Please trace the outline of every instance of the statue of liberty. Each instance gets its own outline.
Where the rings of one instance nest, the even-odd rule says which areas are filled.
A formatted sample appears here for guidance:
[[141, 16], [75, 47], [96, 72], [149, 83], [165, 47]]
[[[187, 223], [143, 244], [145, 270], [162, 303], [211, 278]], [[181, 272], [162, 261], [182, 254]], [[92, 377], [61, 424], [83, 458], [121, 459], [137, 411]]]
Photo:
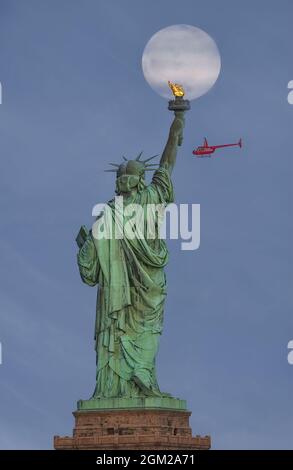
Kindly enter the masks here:
[[[98, 286], [95, 332], [95, 339], [97, 359], [96, 384], [93, 399], [110, 398], [165, 397], [170, 395], [161, 392], [156, 379], [156, 357], [163, 325], [164, 304], [166, 297], [166, 280], [164, 269], [168, 261], [168, 252], [165, 241], [160, 238], [157, 233], [155, 237], [110, 237], [106, 238], [96, 237], [94, 229], [87, 233], [79, 244], [78, 264], [82, 280], [90, 286]], [[174, 200], [174, 196], [171, 175], [176, 160], [177, 148], [182, 143], [184, 123], [184, 111], [175, 111], [175, 117], [171, 126], [167, 142], [158, 167], [154, 172], [151, 183], [146, 186], [145, 171], [152, 169], [152, 164], [148, 163], [151, 159], [142, 160], [141, 154], [134, 160], [124, 159], [124, 163], [117, 165], [116, 175], [116, 194], [123, 198], [123, 209], [133, 203], [145, 209], [151, 204], [166, 206]], [[115, 218], [114, 199], [107, 204], [110, 209], [110, 217]], [[119, 223], [121, 230], [128, 223], [127, 216], [123, 215]], [[98, 228], [105, 222], [103, 213], [97, 220]], [[144, 221], [144, 228], [146, 232], [150, 222], [147, 217]]]

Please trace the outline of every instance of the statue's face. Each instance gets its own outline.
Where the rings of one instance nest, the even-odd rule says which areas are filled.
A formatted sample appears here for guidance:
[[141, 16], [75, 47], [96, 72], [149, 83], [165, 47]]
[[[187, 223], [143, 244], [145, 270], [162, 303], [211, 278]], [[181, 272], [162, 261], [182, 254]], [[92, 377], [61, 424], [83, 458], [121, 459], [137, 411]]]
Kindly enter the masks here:
[[116, 181], [117, 191], [119, 193], [125, 192], [129, 192], [135, 188], [141, 183], [144, 187], [145, 164], [141, 162], [134, 160], [130, 160], [126, 163], [121, 165], [120, 166], [117, 172], [117, 177]]
[[140, 180], [139, 176], [135, 175], [128, 175], [124, 174], [117, 178], [116, 183], [116, 192], [119, 194], [124, 193], [128, 193], [134, 190], [138, 185]]

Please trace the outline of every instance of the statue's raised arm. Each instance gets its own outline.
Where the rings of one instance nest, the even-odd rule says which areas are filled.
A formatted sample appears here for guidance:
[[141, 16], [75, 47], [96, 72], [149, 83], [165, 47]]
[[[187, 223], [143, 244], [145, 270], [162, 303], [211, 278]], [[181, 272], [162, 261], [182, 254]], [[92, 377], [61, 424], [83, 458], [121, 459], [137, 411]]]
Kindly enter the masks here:
[[170, 128], [168, 139], [160, 161], [160, 166], [163, 166], [168, 169], [169, 173], [171, 174], [176, 161], [177, 151], [177, 147], [181, 145], [183, 140], [183, 131], [185, 122], [184, 115], [184, 111], [175, 111], [175, 117], [172, 124]]

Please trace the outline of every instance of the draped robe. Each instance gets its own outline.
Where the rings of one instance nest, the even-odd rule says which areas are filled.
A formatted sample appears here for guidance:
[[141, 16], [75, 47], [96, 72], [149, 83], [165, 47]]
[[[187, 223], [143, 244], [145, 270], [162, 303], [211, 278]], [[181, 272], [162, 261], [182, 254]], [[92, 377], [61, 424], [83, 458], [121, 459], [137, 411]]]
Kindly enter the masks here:
[[[97, 357], [96, 384], [93, 398], [124, 397], [162, 396], [157, 381], [155, 363], [163, 322], [164, 304], [166, 296], [166, 282], [164, 267], [168, 261], [168, 252], [165, 241], [159, 238], [158, 231], [153, 239], [124, 237], [120, 239], [96, 239], [91, 231], [77, 256], [81, 279], [90, 286], [98, 285], [95, 332], [95, 340]], [[124, 207], [130, 204], [139, 204], [145, 212], [148, 204], [160, 204], [164, 207], [173, 200], [173, 187], [168, 170], [161, 166], [154, 174], [151, 184], [124, 199]], [[108, 204], [114, 217], [114, 204], [111, 200]], [[120, 222], [124, 228], [128, 220], [124, 216]], [[144, 222], [146, 230], [149, 222], [147, 218]], [[103, 216], [98, 222], [103, 223]]]

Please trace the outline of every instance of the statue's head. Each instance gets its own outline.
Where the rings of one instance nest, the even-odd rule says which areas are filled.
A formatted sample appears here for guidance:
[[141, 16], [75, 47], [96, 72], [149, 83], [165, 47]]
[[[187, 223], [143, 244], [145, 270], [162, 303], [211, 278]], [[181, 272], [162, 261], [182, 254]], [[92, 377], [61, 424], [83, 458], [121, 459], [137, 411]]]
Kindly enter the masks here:
[[116, 167], [118, 169], [104, 170], [110, 172], [116, 172], [116, 194], [126, 193], [130, 192], [135, 189], [140, 190], [146, 186], [145, 181], [145, 171], [154, 171], [156, 164], [147, 164], [151, 159], [157, 157], [156, 155], [145, 160], [140, 160], [142, 153], [142, 151], [136, 158], [135, 160], [129, 160], [123, 157], [124, 161], [121, 165], [118, 164], [110, 163], [111, 165]]

